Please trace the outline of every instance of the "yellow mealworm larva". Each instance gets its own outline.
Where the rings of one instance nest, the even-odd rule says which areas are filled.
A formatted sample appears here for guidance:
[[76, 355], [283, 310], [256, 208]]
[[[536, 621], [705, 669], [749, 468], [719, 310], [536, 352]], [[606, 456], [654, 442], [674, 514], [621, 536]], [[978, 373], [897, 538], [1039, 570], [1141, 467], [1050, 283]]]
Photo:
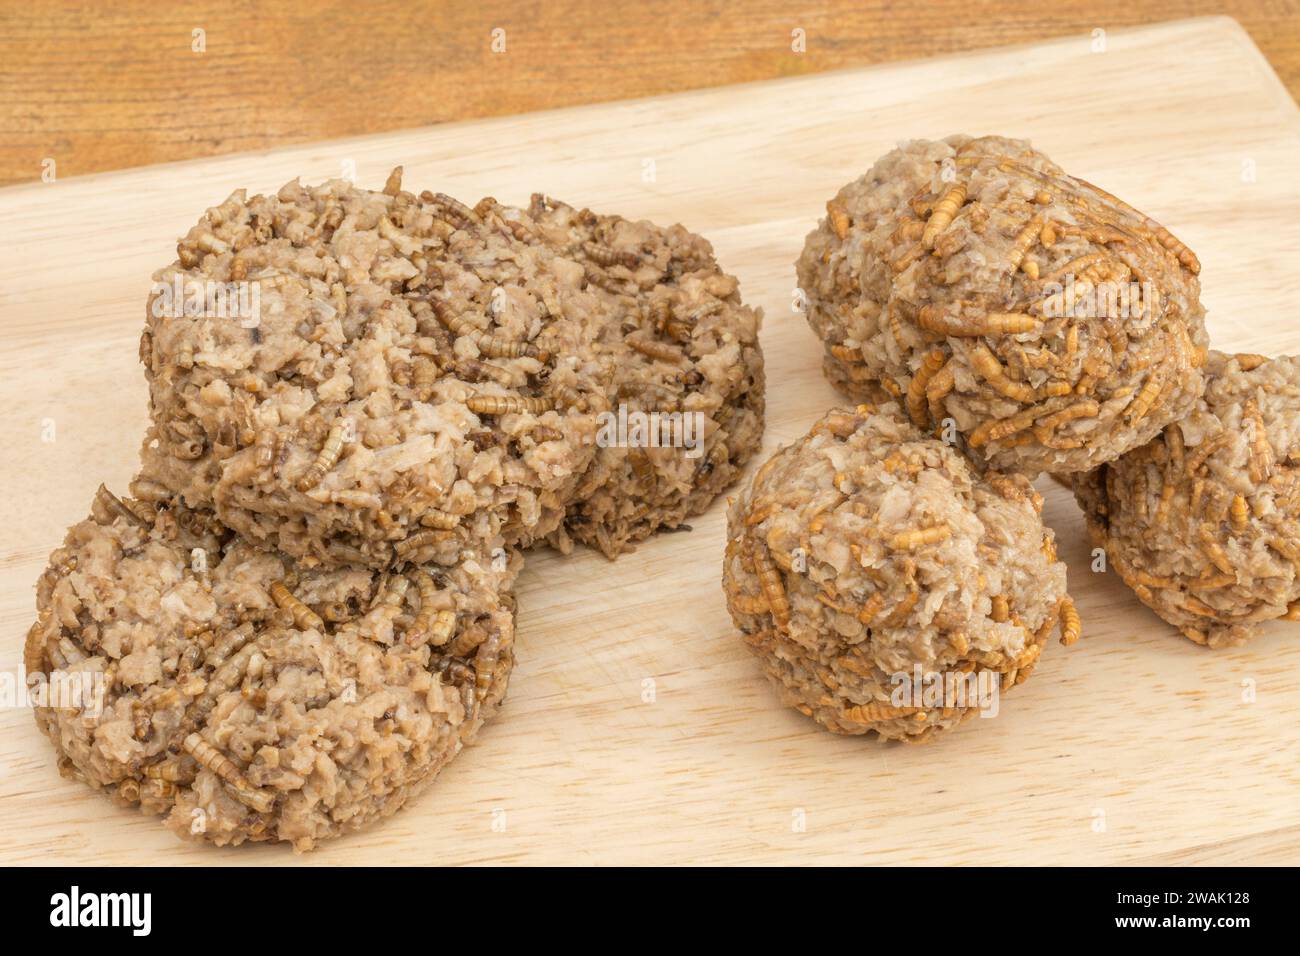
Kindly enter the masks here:
[[1162, 378], [1159, 373], [1150, 375], [1129, 407], [1128, 416], [1130, 423], [1137, 422], [1147, 415], [1161, 391], [1163, 385]]
[[1060, 640], [1063, 645], [1068, 646], [1076, 642], [1082, 633], [1080, 616], [1073, 601], [1067, 596], [1062, 601], [1059, 620], [1061, 632]]
[[572, 408], [580, 412], [586, 412], [590, 406], [587, 398], [577, 389], [568, 385], [552, 385], [551, 392], [557, 405], [568, 408]]
[[857, 617], [860, 622], [865, 625], [870, 625], [872, 621], [879, 613], [882, 609], [885, 603], [885, 598], [884, 593], [880, 591], [875, 591], [867, 600], [859, 611]]
[[1019, 402], [1029, 402], [1034, 400], [1035, 394], [1034, 390], [1026, 384], [1013, 381], [1007, 377], [1005, 370], [997, 359], [987, 347], [981, 344], [970, 350], [968, 355], [971, 366], [1000, 394]]
[[1238, 532], [1244, 532], [1247, 528], [1250, 514], [1246, 499], [1238, 493], [1233, 499], [1230, 512], [1231, 523], [1234, 530]]
[[946, 396], [952, 392], [955, 386], [955, 376], [950, 364], [945, 364], [930, 380], [926, 388], [926, 400], [931, 420], [937, 423], [943, 419], [945, 410], [943, 403]]
[[829, 345], [829, 351], [832, 356], [840, 361], [858, 364], [863, 363], [863, 357], [860, 348], [847, 346], [842, 344]]
[[1253, 398], [1246, 402], [1243, 417], [1249, 419], [1252, 423], [1251, 443], [1249, 449], [1249, 469], [1251, 479], [1257, 483], [1266, 482], [1273, 472], [1274, 458], [1271, 446], [1268, 439], [1266, 427], [1258, 405]]
[[[404, 635], [404, 641], [411, 646], [417, 646], [426, 642], [438, 646], [445, 643], [449, 639], [455, 620], [455, 612], [446, 610], [435, 611], [433, 606], [437, 592], [437, 587], [431, 575], [422, 569], [416, 569], [411, 572], [410, 578], [418, 589], [419, 609], [412, 623]], [[442, 627], [446, 624], [443, 615], [450, 615], [450, 626]]]
[[469, 338], [475, 345], [481, 354], [496, 358], [516, 358], [525, 357], [544, 358], [543, 354], [530, 342], [521, 342], [503, 338], [484, 331], [463, 317], [453, 314], [449, 305], [436, 299], [433, 306], [436, 317], [453, 335]]
[[129, 508], [102, 483], [98, 488], [94, 498], [95, 510], [102, 509], [111, 522], [111, 518], [119, 516], [136, 526], [143, 526], [144, 522], [138, 515]]
[[1203, 524], [1197, 531], [1201, 542], [1202, 550], [1206, 556], [1217, 569], [1225, 574], [1234, 574], [1234, 568], [1230, 558], [1217, 539], [1215, 529]]
[[939, 349], [934, 349], [925, 355], [920, 366], [909, 383], [906, 395], [906, 405], [909, 415], [914, 423], [923, 427], [927, 421], [928, 404], [926, 398], [927, 388], [931, 380], [946, 365], [945, 353]]
[[945, 523], [898, 533], [889, 538], [889, 547], [894, 550], [912, 550], [947, 540], [951, 535], [951, 527]]
[[1038, 330], [1042, 324], [1037, 317], [1024, 313], [1008, 313], [992, 312], [969, 316], [946, 314], [941, 307], [932, 304], [923, 307], [918, 313], [917, 324], [926, 331], [939, 335], [958, 337], [975, 337], [1019, 334]]
[[838, 238], [842, 240], [846, 238], [850, 227], [850, 219], [845, 209], [833, 200], [826, 203], [826, 208], [831, 225]]
[[501, 396], [493, 395], [475, 395], [468, 398], [465, 403], [467, 408], [476, 414], [499, 416], [507, 414], [527, 414], [540, 415], [552, 409], [554, 403], [547, 397], [528, 397], [516, 395]]
[[246, 621], [227, 633], [208, 651], [204, 661], [205, 665], [213, 669], [220, 667], [228, 660], [230, 656], [236, 653], [252, 639], [255, 633], [255, 628], [252, 622]]
[[932, 248], [939, 235], [949, 226], [965, 201], [967, 194], [967, 186], [963, 183], [952, 184], [935, 205], [922, 236], [922, 245], [926, 248]]
[[479, 215], [476, 211], [458, 200], [444, 193], [432, 193], [425, 191], [419, 197], [424, 201], [432, 205], [455, 225], [463, 227], [481, 222]]
[[1212, 437], [1203, 439], [1199, 445], [1195, 446], [1190, 455], [1186, 457], [1185, 469], [1188, 477], [1193, 477], [1209, 456], [1229, 442], [1229, 435], [1225, 432], [1220, 432]]
[[1198, 259], [1191, 250], [1164, 227], [1153, 220], [1145, 219], [1144, 226], [1153, 231], [1156, 241], [1164, 248], [1175, 256], [1180, 263], [1194, 275], [1199, 275], [1201, 267]]
[[[503, 385], [510, 386], [515, 384], [515, 377], [511, 371], [501, 366], [475, 359], [464, 359], [456, 362], [456, 370], [460, 377], [476, 380], [489, 379]], [[417, 373], [421, 370], [417, 367]]]
[[276, 581], [270, 587], [270, 594], [276, 605], [289, 611], [293, 618], [295, 626], [301, 630], [314, 629], [322, 633], [326, 632], [324, 622], [314, 611], [295, 596], [287, 587], [283, 581]]
[[763, 544], [751, 545], [751, 554], [759, 584], [768, 603], [768, 609], [778, 629], [784, 631], [788, 626], [790, 619], [790, 608], [780, 573], [775, 566], [769, 553]]
[[[1019, 268], [1029, 250], [1037, 241], [1041, 232], [1044, 220], [1043, 214], [1039, 213], [1030, 219], [1013, 241], [1009, 259], [1010, 268], [1012, 272]], [[1034, 267], [1036, 273], [1037, 269], [1036, 263]]]
[[1005, 595], [995, 595], [992, 597], [991, 612], [990, 616], [994, 622], [1003, 623], [1008, 621], [1010, 616], [1009, 603]]
[[426, 527], [446, 531], [457, 529], [460, 523], [460, 516], [436, 509], [431, 509], [423, 514], [420, 519], [420, 523]]
[[630, 270], [635, 270], [641, 265], [642, 259], [636, 253], [625, 250], [617, 250], [609, 246], [589, 241], [582, 243], [582, 249], [587, 258], [603, 268], [611, 267], [616, 265], [625, 267]]
[[680, 364], [686, 361], [686, 355], [677, 347], [666, 343], [635, 336], [628, 336], [625, 340], [626, 344], [636, 351], [650, 358], [674, 364]]
[[296, 486], [299, 491], [306, 492], [315, 487], [334, 466], [340, 457], [344, 441], [344, 424], [340, 421], [332, 427], [323, 447], [313, 463], [296, 482]]
[[203, 739], [196, 731], [185, 737], [183, 748], [203, 767], [221, 778], [231, 789], [233, 795], [241, 802], [259, 812], [268, 812], [276, 800], [274, 792], [253, 788], [238, 766], [226, 755]]
[[1062, 425], [1081, 418], [1095, 418], [1099, 412], [1100, 408], [1099, 403], [1094, 400], [1090, 399], [1078, 402], [1045, 417], [1038, 422], [1036, 430], [1048, 435]]
[[918, 707], [895, 706], [881, 701], [850, 707], [843, 713], [843, 719], [856, 723], [865, 723], [913, 715], [922, 710]]
[[425, 548], [436, 546], [450, 539], [454, 535], [447, 530], [436, 528], [425, 528], [394, 544], [394, 552], [398, 558], [405, 559], [416, 552]]
[[192, 783], [195, 777], [195, 768], [182, 760], [166, 759], [159, 762], [147, 765], [143, 769], [143, 773], [146, 779], [157, 780], [175, 783]]

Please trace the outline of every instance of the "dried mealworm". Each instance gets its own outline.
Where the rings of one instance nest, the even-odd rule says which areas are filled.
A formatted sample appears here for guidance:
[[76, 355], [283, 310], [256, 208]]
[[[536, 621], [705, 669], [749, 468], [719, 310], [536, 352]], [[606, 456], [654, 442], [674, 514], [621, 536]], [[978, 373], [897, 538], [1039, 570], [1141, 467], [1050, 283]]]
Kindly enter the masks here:
[[842, 344], [829, 345], [830, 354], [835, 358], [841, 361], [850, 363], [859, 364], [863, 363], [863, 357], [860, 348], [847, 346]]
[[1081, 620], [1074, 602], [1067, 596], [1062, 601], [1059, 618], [1061, 631], [1060, 641], [1063, 645], [1068, 646], [1076, 642], [1081, 635]]
[[1247, 529], [1250, 514], [1246, 499], [1238, 493], [1233, 499], [1230, 512], [1231, 523], [1234, 530], [1240, 533]]
[[928, 405], [926, 399], [926, 390], [931, 380], [946, 365], [945, 353], [939, 349], [934, 349], [925, 355], [920, 366], [909, 383], [906, 398], [907, 410], [914, 423], [923, 427], [927, 420]]
[[544, 355], [532, 343], [509, 340], [484, 331], [466, 319], [451, 312], [450, 306], [440, 300], [434, 300], [432, 304], [438, 321], [454, 335], [469, 338], [483, 355], [498, 358], [508, 358], [531, 357], [543, 359]]
[[1129, 423], [1137, 422], [1146, 416], [1151, 409], [1160, 393], [1163, 385], [1162, 376], [1158, 373], [1153, 373], [1147, 379], [1129, 407], [1128, 412]]
[[423, 514], [420, 519], [420, 523], [426, 527], [446, 531], [457, 529], [460, 523], [460, 516], [436, 509], [431, 509]]
[[203, 739], [196, 731], [185, 737], [183, 748], [204, 768], [215, 774], [229, 786], [233, 795], [241, 802], [259, 812], [268, 812], [277, 798], [273, 792], [252, 787], [241, 769], [226, 755]]
[[214, 669], [221, 667], [230, 657], [248, 644], [255, 634], [255, 628], [252, 622], [246, 621], [226, 633], [207, 653], [204, 659], [205, 666]]
[[1040, 236], [1044, 222], [1044, 217], [1042, 213], [1038, 213], [1030, 219], [1017, 235], [1013, 241], [1009, 257], [1010, 270], [1014, 273], [1021, 266], [1027, 253], [1036, 243]]
[[460, 377], [476, 381], [487, 379], [508, 386], [515, 384], [515, 377], [510, 370], [494, 364], [474, 359], [464, 359], [457, 362], [455, 368]]
[[951, 535], [951, 527], [945, 523], [898, 533], [889, 538], [889, 547], [894, 550], [913, 550], [947, 540]]
[[540, 415], [554, 408], [552, 400], [545, 397], [529, 397], [517, 395], [498, 396], [494, 395], [474, 395], [465, 400], [466, 407], [476, 414], [498, 416], [508, 414], [525, 414]]
[[322, 449], [313, 463], [296, 482], [297, 489], [302, 492], [306, 492], [317, 486], [324, 477], [337, 463], [343, 447], [345, 430], [343, 422], [337, 422], [332, 427]]
[[1252, 421], [1252, 431], [1249, 449], [1249, 471], [1252, 482], [1261, 483], [1268, 480], [1273, 471], [1274, 457], [1271, 445], [1268, 439], [1266, 427], [1257, 402], [1252, 398], [1246, 402], [1243, 417]]
[[472, 224], [477, 224], [481, 222], [479, 215], [467, 205], [444, 193], [432, 193], [426, 192], [421, 194], [420, 198], [434, 206], [437, 211], [443, 214], [440, 218], [445, 218], [453, 224], [463, 228]]
[[986, 346], [979, 344], [968, 352], [969, 363], [992, 387], [1001, 394], [1016, 401], [1027, 403], [1033, 401], [1035, 396], [1034, 390], [1024, 383], [1011, 380], [998, 360]]
[[868, 704], [852, 706], [845, 711], [842, 716], [844, 720], [855, 723], [866, 723], [914, 715], [923, 709], [921, 707], [897, 706], [882, 702], [873, 702]]
[[129, 508], [102, 483], [95, 493], [93, 511], [103, 511], [109, 521], [100, 523], [111, 523], [112, 517], [122, 517], [132, 524], [138, 527], [144, 526], [145, 522], [134, 512]]
[[400, 559], [407, 559], [413, 554], [423, 549], [436, 546], [450, 539], [453, 533], [447, 530], [435, 528], [427, 528], [413, 534], [393, 545], [395, 555]]
[[951, 185], [935, 205], [922, 235], [921, 243], [926, 248], [932, 248], [939, 235], [949, 226], [966, 200], [967, 188], [963, 182]]
[[917, 324], [926, 331], [939, 335], [958, 337], [975, 337], [1017, 334], [1036, 331], [1042, 326], [1038, 317], [1024, 313], [1011, 313], [991, 312], [969, 316], [946, 314], [942, 307], [932, 304], [923, 307], [918, 313]]
[[630, 251], [617, 250], [605, 245], [589, 241], [582, 244], [582, 250], [588, 258], [603, 268], [619, 265], [631, 270], [637, 269], [642, 263], [641, 257]]
[[323, 620], [309, 607], [300, 600], [289, 590], [284, 581], [276, 581], [270, 587], [270, 595], [277, 606], [290, 612], [296, 627], [301, 630], [313, 629], [325, 634], [325, 626]]
[[790, 619], [790, 608], [780, 573], [775, 566], [769, 553], [763, 544], [751, 545], [751, 552], [756, 574], [764, 595], [767, 599], [769, 611], [779, 631], [783, 631], [788, 627]]
[[857, 617], [862, 624], [869, 625], [884, 607], [886, 597], [882, 591], [875, 591], [866, 601], [858, 612]]
[[850, 226], [850, 219], [845, 209], [833, 200], [826, 203], [826, 208], [829, 220], [835, 233], [840, 240], [844, 240], [848, 234]]
[[680, 364], [686, 361], [686, 355], [677, 347], [665, 343], [636, 336], [628, 336], [625, 340], [626, 344], [636, 351], [650, 358], [674, 364]]
[[994, 595], [991, 600], [991, 617], [994, 622], [1001, 623], [1007, 622], [1010, 617], [1009, 603], [1005, 595]]

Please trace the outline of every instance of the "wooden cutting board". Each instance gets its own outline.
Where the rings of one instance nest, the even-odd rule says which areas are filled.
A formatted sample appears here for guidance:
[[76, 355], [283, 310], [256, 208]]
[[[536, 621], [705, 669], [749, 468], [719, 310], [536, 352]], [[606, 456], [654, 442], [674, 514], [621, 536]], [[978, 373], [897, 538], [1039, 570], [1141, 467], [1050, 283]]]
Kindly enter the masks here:
[[[301, 858], [273, 845], [222, 850], [180, 842], [158, 825], [57, 776], [51, 750], [24, 709], [0, 710], [0, 859], [5, 863], [707, 863], [1300, 862], [1300, 776], [1294, 754], [1300, 717], [1300, 625], [1274, 625], [1247, 647], [1211, 653], [1184, 640], [1138, 603], [1113, 574], [1092, 573], [1078, 510], [1061, 488], [1041, 481], [1086, 630], [1074, 649], [1052, 645], [1032, 680], [1003, 699], [997, 719], [972, 721], [930, 747], [909, 747], [832, 736], [779, 703], [730, 627], [719, 586], [725, 510], [721, 500], [686, 533], [664, 535], [612, 564], [594, 553], [532, 555], [520, 583], [519, 662], [504, 711], [417, 802], [388, 821]], [[1269, 352], [1300, 350], [1300, 113], [1256, 48], [1233, 20], [1202, 18], [1105, 37], [1080, 36], [1042, 45], [150, 168], [0, 191], [0, 382], [4, 539], [0, 543], [0, 669], [16, 672], [37, 576], [68, 525], [86, 515], [96, 485], [125, 490], [146, 420], [146, 391], [135, 353], [151, 271], [173, 258], [175, 237], [236, 187], [271, 191], [295, 175], [314, 182], [354, 168], [359, 184], [378, 189], [392, 164], [405, 164], [407, 185], [522, 204], [535, 189], [602, 210], [686, 225], [708, 236], [749, 302], [764, 307], [770, 414], [765, 453], [800, 436], [838, 398], [820, 377], [820, 346], [793, 307], [794, 260], [828, 197], [899, 140], [961, 132], [1027, 136], [1067, 169], [1124, 197], [1164, 223], [1200, 254], [1211, 337], [1220, 348]]]

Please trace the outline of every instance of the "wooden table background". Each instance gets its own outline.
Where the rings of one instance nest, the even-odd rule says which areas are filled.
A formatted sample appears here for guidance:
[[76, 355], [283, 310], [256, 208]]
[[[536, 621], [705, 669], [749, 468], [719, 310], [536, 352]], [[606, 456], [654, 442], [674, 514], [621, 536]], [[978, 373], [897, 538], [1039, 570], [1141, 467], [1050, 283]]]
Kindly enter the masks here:
[[[617, 3], [604, 0], [419, 3], [400, 2], [168, 3], [122, 0], [90, 12], [82, 2], [10, 2], [0, 14], [0, 185], [38, 180], [51, 158], [58, 177], [488, 116], [788, 76], [1117, 28], [1202, 14], [1234, 15], [1250, 33], [1294, 97], [1300, 90], [1300, 3], [1295, 0], [1071, 0], [1028, 5], [1018, 0], [865, 0]], [[794, 30], [804, 31], [806, 51], [792, 51]], [[495, 30], [504, 30], [504, 52], [492, 52]], [[203, 30], [203, 52], [194, 52], [194, 30]]]

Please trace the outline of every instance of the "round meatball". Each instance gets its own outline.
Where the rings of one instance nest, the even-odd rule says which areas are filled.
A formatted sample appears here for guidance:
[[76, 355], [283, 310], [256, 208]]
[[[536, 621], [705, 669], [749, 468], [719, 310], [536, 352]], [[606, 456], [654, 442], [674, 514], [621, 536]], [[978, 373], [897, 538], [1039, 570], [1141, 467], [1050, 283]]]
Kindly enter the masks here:
[[969, 450], [997, 469], [1028, 474], [1083, 472], [1143, 444], [1188, 411], [1202, 390], [1206, 340], [1196, 257], [1162, 226], [1103, 190], [1070, 176], [1024, 141], [956, 136], [937, 142], [910, 142], [888, 154], [827, 204], [827, 216], [809, 236], [797, 267], [811, 325], [826, 345], [826, 370], [832, 382], [853, 396], [875, 401], [887, 393], [904, 406], [913, 422], [926, 429], [950, 428], [962, 436]]
[[363, 569], [304, 569], [280, 553], [257, 550], [221, 526], [209, 512], [190, 510], [146, 481], [125, 501], [100, 488], [90, 518], [72, 527], [38, 583], [38, 620], [28, 634], [24, 663], [37, 698], [36, 722], [54, 743], [61, 772], [147, 813], [166, 814], [166, 824], [179, 834], [220, 845], [284, 840], [301, 850], [390, 814], [426, 786], [495, 711], [505, 691], [514, 656], [512, 582], [519, 562], [507, 553], [464, 555], [457, 565], [382, 574]]
[[1258, 623], [1279, 618], [1300, 619], [1300, 397], [1300, 358], [1209, 353], [1206, 392], [1185, 419], [1167, 426], [1155, 440], [1085, 475], [1073, 475], [1073, 485], [1094, 545], [1104, 549], [1108, 563], [1150, 608], [1196, 643], [1212, 647], [1235, 646], [1250, 637]]
[[731, 505], [723, 579], [732, 619], [785, 702], [833, 732], [922, 742], [986, 708], [991, 696], [1028, 678], [1052, 629], [1060, 624], [1063, 643], [1079, 636], [1079, 620], [1066, 591], [1066, 569], [1056, 558], [1053, 533], [1040, 520], [1041, 500], [1025, 477], [989, 472], [979, 478], [959, 451], [922, 433], [895, 404], [832, 410], [803, 438], [780, 451], [759, 469], [750, 488]]
[[528, 211], [543, 239], [565, 257], [582, 263], [589, 282], [606, 292], [617, 303], [596, 344], [611, 358], [615, 372], [607, 415], [600, 421], [596, 456], [575, 493], [562, 529], [551, 540], [562, 550], [569, 550], [569, 538], [596, 546], [611, 558], [663, 527], [672, 528], [706, 509], [760, 447], [764, 421], [764, 365], [758, 338], [761, 313], [742, 304], [736, 278], [721, 271], [706, 240], [677, 225], [668, 228], [575, 208], [536, 194]]
[[398, 169], [383, 192], [362, 191], [341, 180], [310, 188], [291, 182], [274, 195], [245, 196], [242, 190], [208, 212], [178, 245], [178, 262], [156, 274], [140, 348], [149, 384], [158, 463], [152, 476], [196, 507], [212, 507], [222, 522], [255, 543], [319, 565], [384, 568], [405, 560], [436, 560], [438, 534], [485, 540], [501, 533], [509, 545], [525, 545], [554, 531], [595, 453], [596, 414], [606, 401], [613, 371], [590, 344], [613, 321], [611, 296], [589, 287], [582, 267], [535, 241], [523, 214], [486, 200], [473, 210], [444, 195], [402, 191]]

